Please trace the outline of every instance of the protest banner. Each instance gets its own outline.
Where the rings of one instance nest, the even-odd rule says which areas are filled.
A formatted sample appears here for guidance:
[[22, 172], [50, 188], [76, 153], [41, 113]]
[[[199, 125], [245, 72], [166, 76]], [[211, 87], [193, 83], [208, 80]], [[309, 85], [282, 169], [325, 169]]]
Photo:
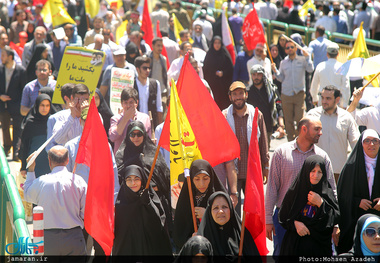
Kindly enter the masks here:
[[110, 106], [111, 110], [115, 115], [119, 113], [119, 109], [120, 111], [122, 109], [120, 96], [123, 89], [128, 88], [133, 88], [134, 86], [134, 79], [135, 75], [133, 70], [130, 70], [121, 68], [113, 67], [111, 73], [111, 78], [110, 99]]
[[80, 83], [85, 84], [89, 89], [91, 93], [90, 99], [94, 93], [97, 86], [104, 62], [105, 58], [105, 53], [102, 51], [88, 49], [81, 47], [66, 47], [62, 60], [55, 90], [53, 96], [52, 102], [58, 104], [65, 104], [61, 96], [61, 88], [64, 84], [69, 83], [79, 84]]

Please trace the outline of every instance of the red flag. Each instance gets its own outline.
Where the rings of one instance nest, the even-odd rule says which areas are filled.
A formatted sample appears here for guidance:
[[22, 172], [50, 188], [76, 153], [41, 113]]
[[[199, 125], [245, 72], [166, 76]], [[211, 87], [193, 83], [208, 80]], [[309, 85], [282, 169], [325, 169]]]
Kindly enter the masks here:
[[22, 58], [23, 48], [19, 46], [17, 46], [14, 42], [10, 41], [12, 42], [9, 42], [9, 47], [10, 47], [14, 50], [15, 50], [19, 57]]
[[252, 50], [255, 49], [256, 45], [259, 43], [266, 43], [266, 41], [263, 29], [258, 17], [258, 16], [256, 11], [254, 7], [253, 9], [246, 17], [243, 24], [242, 29], [244, 41], [248, 50]]
[[293, 7], [293, 0], [285, 0], [284, 4], [284, 8], [286, 5], [289, 9]]
[[268, 251], [266, 246], [265, 221], [264, 193], [261, 163], [257, 134], [258, 126], [258, 108], [256, 108], [252, 128], [251, 138], [249, 147], [247, 171], [244, 206], [244, 210], [246, 214], [245, 219], [245, 226], [251, 234], [259, 251], [260, 255], [267, 255]]
[[107, 137], [96, 106], [94, 98], [91, 102], [86, 122], [79, 145], [76, 159], [76, 163], [82, 163], [87, 165], [90, 169], [88, 184], [84, 221], [85, 228], [90, 235], [101, 245], [106, 255], [110, 255], [112, 250], [114, 235], [114, 175], [112, 158]]
[[[170, 65], [169, 59], [168, 58], [167, 51], [164, 45], [163, 46], [162, 55], [166, 58], [167, 70], [169, 69]], [[160, 31], [160, 27], [159, 26], [160, 22], [161, 21], [157, 20], [156, 29], [156, 33], [157, 37], [163, 38], [162, 37], [162, 35]]]
[[[234, 133], [223, 115], [191, 64], [188, 60], [189, 54], [186, 54], [177, 84], [179, 97], [193, 131], [203, 158], [207, 160], [212, 166], [228, 161], [232, 160], [240, 156], [240, 146]], [[169, 135], [170, 127], [170, 119], [169, 108], [159, 144], [169, 151], [170, 145]]]
[[152, 23], [150, 17], [148, 8], [148, 4], [147, 0], [144, 1], [143, 15], [142, 24], [140, 29], [144, 32], [144, 37], [143, 37], [146, 43], [152, 48], [153, 32]]

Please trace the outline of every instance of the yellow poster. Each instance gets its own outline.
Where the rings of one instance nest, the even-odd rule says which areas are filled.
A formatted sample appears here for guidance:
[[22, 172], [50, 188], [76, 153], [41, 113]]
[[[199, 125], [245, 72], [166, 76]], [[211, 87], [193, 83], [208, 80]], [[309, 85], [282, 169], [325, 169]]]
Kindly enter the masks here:
[[65, 104], [61, 96], [61, 88], [64, 84], [69, 83], [79, 84], [80, 83], [85, 84], [89, 89], [91, 93], [90, 98], [94, 94], [96, 87], [98, 83], [106, 55], [103, 51], [94, 50], [88, 49], [81, 47], [66, 47], [62, 60], [57, 81], [56, 87], [54, 93], [52, 102], [58, 104]]

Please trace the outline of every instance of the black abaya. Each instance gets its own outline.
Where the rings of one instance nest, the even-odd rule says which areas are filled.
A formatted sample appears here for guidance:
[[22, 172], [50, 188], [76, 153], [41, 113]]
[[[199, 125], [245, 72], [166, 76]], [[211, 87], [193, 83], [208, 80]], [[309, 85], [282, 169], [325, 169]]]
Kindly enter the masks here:
[[178, 256], [174, 262], [175, 263], [191, 263], [193, 258], [192, 257], [198, 254], [202, 254], [207, 257], [208, 257], [208, 261], [206, 262], [210, 263], [213, 262], [213, 252], [211, 243], [206, 238], [202, 236], [197, 235], [190, 238], [189, 238], [180, 251]]
[[380, 212], [372, 208], [366, 211], [360, 208], [359, 206], [362, 199], [373, 200], [376, 198], [380, 197], [380, 158], [377, 158], [376, 166], [371, 197], [369, 194], [365, 161], [364, 152], [362, 144], [363, 132], [357, 142], [341, 172], [338, 182], [337, 189], [339, 205], [342, 218], [345, 218], [339, 223], [340, 232], [340, 236], [337, 250], [339, 255], [340, 254], [347, 252], [352, 248], [355, 226], [358, 219], [364, 214], [371, 213], [380, 216]]
[[[217, 176], [215, 172], [211, 166], [207, 161], [202, 159], [198, 159], [193, 162], [190, 169], [190, 177], [193, 196], [194, 206], [206, 208], [208, 199], [214, 192], [220, 191], [227, 192]], [[191, 208], [189, 194], [187, 180], [185, 181], [178, 199], [178, 202], [176, 208], [174, 220], [173, 239], [175, 243], [178, 252], [186, 241], [191, 237], [194, 232], [193, 222]], [[203, 198], [199, 202], [197, 205], [196, 197], [199, 192], [196, 188], [193, 182], [194, 177], [203, 171], [205, 171], [210, 177], [210, 182]], [[197, 221], [198, 225], [200, 224], [198, 219]]]
[[[210, 196], [206, 210], [198, 230], [198, 234], [207, 238], [212, 245], [214, 254], [216, 256], [224, 256], [229, 261], [233, 261], [237, 260], [239, 249], [241, 229], [241, 221], [234, 209], [230, 197], [225, 192], [216, 192]], [[230, 212], [230, 220], [222, 226], [216, 223], [213, 218], [211, 213], [212, 205], [216, 197], [218, 197], [221, 196], [225, 198], [229, 206]], [[259, 252], [249, 231], [245, 228], [243, 250], [243, 256], [258, 256]], [[255, 262], [261, 262], [259, 257], [255, 258]]]
[[[144, 189], [147, 181], [147, 176], [141, 167], [134, 165], [130, 165], [124, 171], [124, 175], [122, 178], [122, 183], [115, 206], [115, 236], [112, 254], [115, 256], [125, 255], [142, 256], [153, 256], [160, 255], [171, 256], [172, 254], [168, 233], [165, 228], [165, 215], [162, 206], [158, 197], [152, 188]], [[137, 192], [132, 191], [125, 183], [125, 179], [130, 175], [134, 175], [141, 178], [141, 190]]]
[[[232, 82], [233, 74], [233, 62], [230, 55], [219, 36], [215, 36], [212, 41], [210, 48], [207, 53], [204, 60], [203, 67], [204, 78], [209, 84], [214, 96], [214, 100], [221, 110], [227, 108], [230, 104], [230, 102], [228, 94], [229, 88]], [[215, 40], [220, 40], [222, 44], [221, 48], [217, 51], [214, 47]], [[218, 71], [222, 71], [223, 73], [222, 77], [217, 76], [216, 73]]]
[[[332, 256], [332, 250], [331, 237], [334, 225], [338, 222], [340, 214], [338, 204], [331, 187], [327, 179], [327, 175], [325, 165], [325, 161], [321, 156], [313, 155], [306, 159], [301, 170], [291, 185], [285, 196], [279, 211], [279, 223], [287, 230], [282, 243], [280, 255], [314, 256]], [[323, 174], [318, 184], [314, 185], [310, 184], [310, 173], [316, 165], [319, 165]], [[311, 190], [320, 195], [323, 200], [323, 204], [319, 207], [311, 205], [308, 201], [308, 195]], [[309, 230], [311, 235], [302, 236], [298, 235], [296, 228], [294, 224], [295, 221], [301, 221]]]

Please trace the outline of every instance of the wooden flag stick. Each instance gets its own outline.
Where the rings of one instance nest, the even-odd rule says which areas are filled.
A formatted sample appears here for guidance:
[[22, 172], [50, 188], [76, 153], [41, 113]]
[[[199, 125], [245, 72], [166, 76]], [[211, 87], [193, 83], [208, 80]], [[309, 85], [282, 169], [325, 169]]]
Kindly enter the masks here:
[[286, 39], [294, 43], [297, 47], [297, 48], [301, 49], [301, 50], [306, 52], [308, 57], [309, 56], [311, 55], [302, 47], [296, 42], [292, 39], [285, 35], [283, 35]]
[[380, 74], [380, 72], [378, 73], [365, 85], [361, 88], [362, 90], [363, 92], [364, 90], [369, 84], [373, 82], [373, 80], [377, 78]]
[[271, 53], [268, 43], [266, 42], [267, 49], [272, 65], [274, 63]]
[[195, 214], [195, 209], [193, 197], [191, 182], [190, 176], [187, 176], [187, 180], [189, 195], [191, 207], [192, 213], [193, 222], [194, 228], [194, 232], [197, 232], [198, 228], [197, 230], [197, 224]]
[[159, 151], [160, 149], [160, 145], [158, 145], [156, 150], [154, 158], [150, 171], [149, 175], [145, 189], [148, 189], [150, 184], [150, 183], [153, 173], [157, 158], [158, 158]]
[[238, 262], [240, 263], [243, 251], [244, 236], [245, 230], [245, 219], [246, 213], [247, 212], [243, 211], [243, 216], [242, 220], [241, 233], [239, 249], [239, 252], [238, 257], [239, 255]]
[[74, 175], [77, 167], [77, 163], [75, 162], [73, 169], [73, 173]]

